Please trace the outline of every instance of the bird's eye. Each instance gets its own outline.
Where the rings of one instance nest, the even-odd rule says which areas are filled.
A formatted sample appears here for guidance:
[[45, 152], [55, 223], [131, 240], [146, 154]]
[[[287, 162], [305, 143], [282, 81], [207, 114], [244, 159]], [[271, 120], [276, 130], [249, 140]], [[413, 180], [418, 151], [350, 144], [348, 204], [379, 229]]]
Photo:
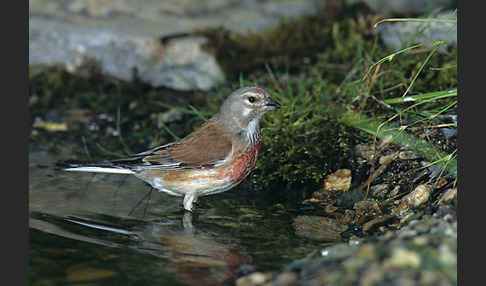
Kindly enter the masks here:
[[254, 103], [256, 100], [256, 98], [252, 96], [250, 96], [249, 98], [248, 96], [248, 100], [250, 103]]

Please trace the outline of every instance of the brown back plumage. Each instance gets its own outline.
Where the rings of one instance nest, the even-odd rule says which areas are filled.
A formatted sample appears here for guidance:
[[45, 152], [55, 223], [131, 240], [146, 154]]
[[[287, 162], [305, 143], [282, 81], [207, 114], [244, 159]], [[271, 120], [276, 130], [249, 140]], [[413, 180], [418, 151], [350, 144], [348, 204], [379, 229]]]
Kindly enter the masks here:
[[181, 140], [165, 146], [165, 148], [161, 148], [149, 154], [142, 160], [152, 164], [181, 163], [189, 165], [205, 165], [214, 163], [225, 158], [232, 151], [232, 142], [221, 129], [214, 120], [210, 120], [200, 128], [188, 136]]

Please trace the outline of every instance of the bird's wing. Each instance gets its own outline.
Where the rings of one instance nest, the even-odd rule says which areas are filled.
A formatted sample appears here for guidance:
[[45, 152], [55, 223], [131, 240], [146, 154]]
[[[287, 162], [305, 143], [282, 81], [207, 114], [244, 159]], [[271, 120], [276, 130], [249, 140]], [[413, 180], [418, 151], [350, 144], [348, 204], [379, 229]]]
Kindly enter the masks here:
[[201, 127], [201, 128], [179, 141], [155, 148], [148, 151], [137, 154], [136, 156], [144, 156], [142, 161], [149, 164], [152, 167], [165, 168], [192, 168], [217, 164], [226, 158], [232, 152], [232, 142], [221, 129], [213, 120], [210, 120]]
[[66, 162], [59, 165], [64, 167], [64, 170], [115, 173], [131, 173], [146, 169], [155, 169], [170, 170], [199, 168], [203, 166], [210, 166], [218, 164], [228, 156], [232, 150], [232, 142], [223, 132], [214, 120], [210, 120], [199, 129], [181, 140], [171, 143], [153, 148], [144, 152], [139, 153], [126, 158], [87, 164], [80, 163]]

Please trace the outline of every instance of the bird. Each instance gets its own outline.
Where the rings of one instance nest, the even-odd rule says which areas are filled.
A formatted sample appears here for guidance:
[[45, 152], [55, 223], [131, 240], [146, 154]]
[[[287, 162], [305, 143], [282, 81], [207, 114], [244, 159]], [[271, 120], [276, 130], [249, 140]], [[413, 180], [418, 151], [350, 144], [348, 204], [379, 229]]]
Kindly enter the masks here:
[[220, 193], [233, 188], [243, 181], [254, 168], [262, 146], [261, 141], [260, 120], [266, 112], [280, 108], [280, 104], [273, 100], [267, 91], [258, 87], [251, 86], [240, 88], [234, 91], [225, 99], [217, 113], [209, 119], [198, 129], [181, 139], [152, 149], [123, 158], [88, 164], [70, 164], [64, 171], [75, 171], [122, 174], [131, 174], [144, 181], [157, 190], [176, 196], [183, 196], [183, 207], [185, 211], [192, 212], [198, 197]]

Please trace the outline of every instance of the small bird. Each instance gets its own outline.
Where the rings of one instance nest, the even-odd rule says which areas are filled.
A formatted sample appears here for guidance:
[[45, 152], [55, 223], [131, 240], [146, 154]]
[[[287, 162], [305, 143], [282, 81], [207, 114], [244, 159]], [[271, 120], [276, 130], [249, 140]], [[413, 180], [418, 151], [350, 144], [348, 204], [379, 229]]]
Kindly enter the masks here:
[[256, 87], [243, 87], [233, 92], [223, 103], [218, 113], [211, 118], [198, 129], [180, 140], [145, 151], [126, 158], [85, 165], [70, 165], [65, 171], [78, 171], [125, 174], [132, 174], [146, 182], [154, 188], [174, 196], [184, 196], [183, 203], [184, 209], [191, 212], [198, 197], [223, 192], [236, 186], [251, 172], [255, 165], [258, 155], [261, 150], [260, 119], [266, 112], [281, 107], [278, 103], [274, 101], [264, 89]]

